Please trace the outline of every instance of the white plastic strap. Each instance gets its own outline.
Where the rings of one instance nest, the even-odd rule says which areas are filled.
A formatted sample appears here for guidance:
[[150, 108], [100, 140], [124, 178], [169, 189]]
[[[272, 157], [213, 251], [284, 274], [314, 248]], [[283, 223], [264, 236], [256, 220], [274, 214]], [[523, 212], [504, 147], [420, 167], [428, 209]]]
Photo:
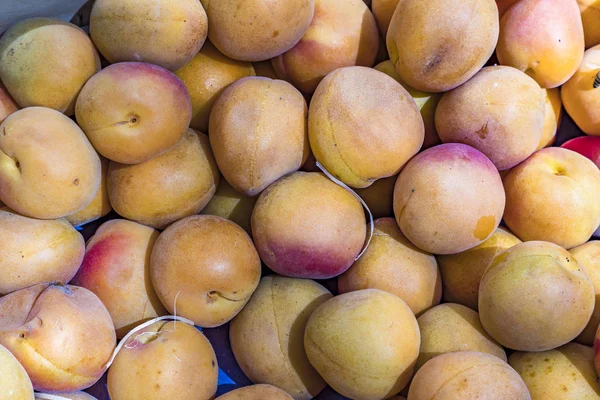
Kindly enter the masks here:
[[352, 194], [362, 205], [367, 212], [369, 217], [369, 234], [365, 244], [363, 248], [354, 260], [356, 261], [365, 253], [369, 246], [373, 236], [374, 232], [374, 220], [371, 212], [368, 206], [364, 200], [348, 186], [338, 179], [331, 174], [323, 165], [316, 161], [316, 166], [331, 180], [338, 185], [342, 187]]
[[182, 322], [190, 325], [194, 327], [194, 322], [186, 318], [178, 316], [169, 315], [167, 316], [161, 316], [153, 319], [141, 324], [134, 328], [123, 338], [115, 349], [110, 359], [105, 366], [106, 369], [110, 367], [114, 361], [115, 357], [121, 349], [127, 342], [131, 336], [142, 330], [147, 327], [155, 323], [165, 320], [170, 320]]
[[63, 397], [59, 395], [48, 394], [46, 393], [35, 392], [35, 398], [38, 399], [57, 400], [70, 400], [67, 398]]

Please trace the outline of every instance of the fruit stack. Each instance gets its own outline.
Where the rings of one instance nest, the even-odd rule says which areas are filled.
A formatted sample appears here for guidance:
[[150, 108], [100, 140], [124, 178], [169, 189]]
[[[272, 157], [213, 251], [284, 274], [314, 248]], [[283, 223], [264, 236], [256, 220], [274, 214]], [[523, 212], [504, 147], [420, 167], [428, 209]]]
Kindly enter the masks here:
[[600, 399], [600, 241], [593, 238], [600, 224], [600, 0], [95, 0], [76, 16], [80, 26], [54, 18], [26, 18], [8, 27], [0, 41], [0, 399], [225, 400], [247, 399], [570, 400]]

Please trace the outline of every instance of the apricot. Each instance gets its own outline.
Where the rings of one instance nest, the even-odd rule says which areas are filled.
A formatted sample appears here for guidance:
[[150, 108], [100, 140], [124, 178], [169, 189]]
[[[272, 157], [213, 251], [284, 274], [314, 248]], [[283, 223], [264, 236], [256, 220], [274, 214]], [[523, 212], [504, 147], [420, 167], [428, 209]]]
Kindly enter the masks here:
[[308, 154], [307, 121], [307, 108], [305, 100], [299, 91], [287, 82], [261, 77], [248, 77], [239, 80], [224, 90], [214, 105], [210, 117], [209, 139], [216, 161], [223, 176], [237, 192], [250, 196], [255, 196], [282, 176], [297, 170], [302, 166]]
[[410, 308], [397, 296], [378, 289], [367, 289], [339, 295], [320, 305], [312, 314], [307, 324], [304, 339], [305, 348], [309, 361], [332, 388], [344, 396], [356, 399], [379, 399], [391, 397], [404, 388], [410, 379], [419, 352], [420, 336], [417, 322]]
[[441, 143], [435, 124], [435, 111], [441, 97], [441, 93], [433, 93], [423, 92], [407, 85], [400, 77], [393, 64], [389, 59], [378, 64], [374, 68], [392, 77], [406, 89], [417, 105], [420, 111], [423, 120], [425, 132], [423, 144], [421, 149], [425, 149]]
[[215, 216], [202, 215], [188, 217], [172, 225], [160, 234], [153, 248], [151, 258], [151, 279], [157, 294], [163, 304], [171, 314], [177, 314], [192, 320], [196, 325], [204, 327], [213, 327], [221, 325], [229, 321], [243, 308], [258, 285], [261, 272], [261, 262], [251, 239], [244, 230], [229, 220]]
[[343, 274], [338, 279], [338, 288], [340, 293], [372, 288], [384, 290], [400, 297], [411, 309], [414, 314], [418, 315], [439, 303], [442, 295], [442, 283], [436, 261], [434, 256], [418, 249], [402, 234], [394, 218], [382, 218], [375, 221], [374, 226], [374, 235], [369, 246], [364, 254]]
[[121, 219], [116, 219], [103, 223], [88, 241], [84, 260], [72, 283], [86, 288], [95, 293], [107, 308], [112, 318], [118, 338], [122, 338], [132, 328], [145, 320], [167, 313], [155, 293], [150, 278], [150, 257], [153, 245], [160, 233], [152, 228], [130, 221]]
[[0, 126], [0, 198], [7, 206], [21, 214], [40, 219], [51, 219], [60, 218], [74, 213], [86, 207], [94, 198], [100, 186], [101, 174], [101, 165], [99, 157], [77, 124], [64, 115], [52, 109], [41, 107], [30, 107], [11, 114]]
[[545, 103], [544, 94], [537, 83], [531, 78], [515, 68], [502, 66], [490, 66], [482, 69], [466, 83], [442, 96], [435, 113], [435, 122], [438, 133], [443, 143], [456, 142], [470, 145], [485, 154], [499, 170], [506, 170], [523, 161], [535, 151], [541, 140], [545, 121]]
[[175, 2], [163, 2], [159, 0], [138, 0], [132, 1], [110, 0], [99, 0], [94, 3], [90, 17], [90, 34], [94, 43], [102, 55], [111, 63], [127, 61], [142, 61], [161, 66], [170, 70], [176, 70], [191, 60], [202, 47], [207, 37], [207, 14], [198, 0], [179, 0]]
[[75, 213], [65, 217], [67, 221], [71, 223], [74, 226], [80, 226], [96, 220], [107, 215], [112, 209], [110, 202], [108, 193], [107, 180], [109, 160], [103, 157], [100, 157], [101, 165], [101, 177], [100, 186], [94, 198], [87, 206]]
[[365, 216], [361, 205], [355, 197], [346, 190], [319, 173], [296, 172], [280, 179], [263, 191], [258, 199], [253, 211], [251, 223], [254, 242], [263, 262], [274, 271], [282, 275], [301, 278], [324, 279], [336, 276], [348, 269], [360, 252], [365, 241], [366, 231]]
[[271, 61], [270, 59], [266, 61], [256, 62], [252, 64], [256, 76], [260, 76], [272, 79], [281, 79], [281, 77], [276, 73]]
[[473, 148], [463, 144], [452, 143], [439, 145], [426, 150], [413, 158], [402, 170], [397, 180], [394, 192], [394, 214], [402, 232], [414, 245], [427, 252], [437, 254], [452, 254], [467, 250], [481, 243], [491, 236], [500, 223], [505, 203], [505, 197], [501, 179], [494, 165], [484, 154]]
[[502, 252], [522, 242], [505, 228], [499, 227], [488, 239], [471, 249], [456, 254], [440, 255], [436, 256], [442, 279], [442, 294], [445, 302], [461, 304], [473, 310], [478, 311], [478, 292], [482, 276], [487, 269]]
[[378, 52], [379, 36], [376, 22], [371, 12], [362, 0], [314, 0], [314, 16], [307, 31], [299, 42], [291, 49], [272, 60], [273, 66], [278, 75], [291, 83], [302, 92], [308, 94], [313, 93], [322, 79], [331, 72], [339, 68], [353, 66], [362, 66], [369, 67], [373, 66]]
[[585, 45], [586, 49], [600, 44], [600, 1], [596, 0], [577, 0], [581, 14], [584, 33]]
[[231, 220], [248, 232], [251, 233], [251, 217], [257, 198], [247, 196], [235, 191], [225, 179], [220, 179], [216, 192], [207, 205], [202, 209], [201, 214], [219, 216]]
[[560, 88], [554, 88], [552, 89], [543, 89], [545, 96], [545, 113], [544, 126], [541, 140], [536, 150], [551, 146], [555, 142], [555, 138], [562, 116], [562, 102]]
[[236, 61], [220, 53], [208, 40], [197, 55], [189, 62], [174, 72], [184, 83], [191, 97], [192, 115], [190, 127], [208, 133], [209, 118], [211, 110], [216, 100], [227, 86], [244, 77], [256, 75], [251, 63]]
[[393, 215], [393, 194], [395, 183], [397, 179], [397, 175], [393, 175], [393, 176], [376, 180], [373, 184], [365, 188], [354, 190], [365, 202], [369, 208], [374, 218], [379, 218], [388, 217]]
[[571, 254], [559, 246], [548, 242], [530, 241], [513, 246], [497, 257], [483, 275], [479, 289], [478, 305], [482, 325], [491, 336], [505, 347], [523, 351], [543, 351], [558, 347], [574, 339], [583, 331], [592, 314], [595, 302], [594, 287], [592, 282], [585, 271]]
[[496, 53], [500, 64], [514, 67], [524, 72], [533, 78], [543, 88], [552, 88], [560, 86], [574, 74], [582, 60], [584, 49], [584, 35], [581, 17], [576, 1], [552, 0], [523, 0], [516, 3], [502, 16], [500, 23], [500, 33]]
[[427, 400], [431, 399], [442, 400], [499, 399], [524, 400], [531, 400], [528, 389], [523, 380], [515, 370], [503, 360], [492, 355], [478, 352], [465, 351], [442, 354], [428, 361], [415, 375], [409, 389], [408, 400]]
[[582, 136], [570, 140], [562, 144], [561, 147], [574, 151], [593, 161], [600, 169], [600, 137], [586, 136]]
[[11, 114], [18, 110], [18, 106], [12, 98], [2, 83], [0, 81], [0, 124]]
[[576, 259], [581, 267], [583, 268], [589, 277], [594, 287], [595, 293], [595, 305], [593, 313], [587, 325], [581, 334], [575, 340], [580, 343], [589, 346], [593, 346], [596, 331], [600, 323], [600, 241], [591, 241], [571, 249], [569, 251]]
[[88, 35], [80, 28], [70, 23], [50, 18], [30, 18], [15, 24], [5, 32], [0, 40], [0, 79], [12, 97], [20, 107], [42, 106], [54, 109], [67, 115], [73, 115], [76, 99], [85, 82], [100, 69], [100, 60], [97, 52]]
[[274, 276], [265, 276], [261, 281], [249, 302], [237, 316], [231, 321], [229, 333], [232, 350], [238, 363], [245, 374], [253, 382], [270, 384], [284, 390], [298, 400], [303, 399], [310, 400], [322, 391], [326, 384], [309, 362], [304, 349], [304, 331], [309, 318], [317, 307], [332, 297], [331, 293], [315, 281]]
[[26, 370], [36, 390], [53, 392], [81, 390], [94, 384], [106, 370], [106, 365], [115, 347], [116, 337], [110, 315], [100, 300], [91, 292], [84, 288], [69, 285], [55, 284], [39, 284], [12, 293], [0, 298], [0, 344], [6, 347], [16, 357]]
[[135, 165], [127, 165], [110, 162], [107, 181], [110, 201], [115, 211], [125, 218], [159, 229], [163, 229], [170, 224], [187, 216], [196, 214], [209, 202], [216, 190], [219, 180], [219, 173], [211, 151], [208, 138], [205, 134], [188, 129], [183, 138], [173, 147], [166, 152], [145, 162]]
[[369, 68], [356, 66], [337, 69], [325, 77], [319, 85], [311, 100], [308, 121], [308, 130], [311, 149], [316, 159], [331, 173], [349, 186], [359, 188], [369, 187], [375, 180], [397, 174], [405, 163], [420, 150], [424, 136], [423, 121], [414, 101], [407, 91], [392, 78], [381, 72]]
[[372, 11], [377, 23], [380, 32], [384, 39], [387, 35], [388, 29], [394, 12], [400, 0], [373, 0], [371, 6]]
[[600, 44], [589, 49], [585, 52], [583, 60], [577, 71], [561, 88], [562, 100], [566, 110], [580, 129], [589, 135], [600, 136]]
[[208, 400], [214, 397], [217, 389], [218, 371], [217, 360], [211, 344], [201, 332], [194, 327], [181, 322], [159, 321], [134, 334], [118, 352], [108, 372], [107, 384], [110, 397], [115, 400], [128, 399], [160, 400], [170, 398]]
[[496, 0], [496, 5], [497, 3], [500, 19], [508, 9], [513, 5], [519, 1], [520, 0]]
[[31, 381], [24, 368], [8, 349], [1, 345], [0, 346], [0, 371], [2, 378], [0, 381], [0, 397], [4, 399], [27, 400], [31, 400], [35, 398]]
[[94, 76], [85, 84], [77, 101], [76, 108], [76, 115], [78, 123], [98, 152], [110, 160], [126, 164], [137, 164], [148, 160], [162, 153], [176, 144], [184, 135], [189, 125], [192, 111], [190, 97], [184, 84], [171, 72], [161, 67], [147, 63], [128, 62], [110, 65]]
[[390, 58], [401, 78], [409, 85], [419, 90], [430, 92], [441, 92], [450, 90], [462, 84], [468, 80], [483, 67], [494, 51], [498, 38], [499, 29], [498, 10], [494, 0], [434, 0], [426, 2], [419, 0], [402, 0], [397, 6], [390, 23], [386, 39], [387, 47]]
[[597, 399], [600, 395], [600, 384], [595, 373], [593, 364], [594, 358], [594, 352], [592, 348], [575, 343], [569, 343], [559, 348], [542, 352], [514, 352], [509, 359], [509, 363], [520, 375], [529, 389], [532, 400], [588, 400]]
[[244, 61], [261, 61], [270, 59], [284, 53], [298, 43], [309, 27], [315, 10], [314, 0], [288, 0], [284, 2], [274, 2], [263, 0], [201, 0], [208, 17], [208, 35], [212, 43], [224, 54], [231, 58]]
[[499, 358], [506, 362], [507, 358], [503, 348], [485, 332], [477, 313], [471, 309], [461, 305], [452, 303], [446, 303], [434, 307], [427, 311], [417, 319], [421, 335], [420, 353], [415, 369], [419, 369], [429, 360], [441, 354], [462, 351], [472, 351], [490, 354]]
[[77, 271], [83, 259], [85, 248], [83, 237], [65, 220], [39, 220], [26, 217], [10, 212], [0, 210], [0, 255], [0, 296], [40, 283], [53, 282], [69, 282]]
[[509, 171], [503, 180], [506, 193], [506, 208], [504, 214], [504, 220], [508, 227], [516, 236], [525, 241], [540, 240], [552, 242], [568, 249], [584, 243], [589, 239], [600, 224], [600, 187], [600, 171], [592, 161], [573, 151], [561, 148], [552, 147], [539, 150], [525, 161]]
[[265, 384], [257, 384], [236, 389], [223, 395], [219, 396], [216, 400], [261, 400], [265, 399], [274, 400], [292, 400], [294, 398], [282, 390], [274, 386]]

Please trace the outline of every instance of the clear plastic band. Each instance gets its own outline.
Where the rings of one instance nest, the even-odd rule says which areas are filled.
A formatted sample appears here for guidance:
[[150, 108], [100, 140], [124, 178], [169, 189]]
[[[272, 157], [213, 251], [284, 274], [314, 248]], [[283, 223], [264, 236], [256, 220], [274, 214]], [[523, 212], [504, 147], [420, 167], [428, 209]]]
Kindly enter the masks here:
[[371, 212], [368, 206], [364, 200], [348, 186], [338, 179], [331, 174], [323, 165], [316, 161], [316, 166], [331, 180], [338, 185], [342, 187], [352, 194], [361, 204], [367, 212], [369, 217], [369, 234], [365, 244], [363, 248], [360, 252], [354, 260], [356, 261], [365, 253], [369, 246], [373, 236], [374, 232], [374, 220]]
[[170, 320], [182, 322], [190, 325], [194, 327], [194, 322], [186, 318], [178, 316], [168, 315], [170, 316], [161, 316], [148, 321], [139, 325], [131, 330], [120, 342], [115, 349], [110, 359], [105, 366], [106, 369], [110, 367], [114, 361], [115, 358], [118, 353], [131, 337], [132, 336], [141, 330], [155, 323], [166, 320]]
[[46, 393], [35, 392], [35, 398], [38, 399], [57, 400], [71, 400], [67, 398], [59, 395], [50, 394]]

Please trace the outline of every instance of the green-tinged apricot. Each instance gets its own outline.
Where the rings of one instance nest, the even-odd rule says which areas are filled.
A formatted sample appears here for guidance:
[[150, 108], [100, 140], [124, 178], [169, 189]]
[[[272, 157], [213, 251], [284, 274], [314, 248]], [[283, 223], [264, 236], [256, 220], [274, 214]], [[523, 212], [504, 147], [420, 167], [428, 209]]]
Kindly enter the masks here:
[[319, 306], [312, 314], [307, 325], [304, 338], [305, 349], [309, 360], [318, 372], [332, 388], [342, 395], [355, 399], [381, 399], [391, 397], [404, 388], [410, 379], [419, 352], [420, 336], [417, 322], [410, 308], [398, 296], [376, 289], [366, 289], [337, 296]]
[[478, 305], [482, 325], [491, 336], [504, 346], [512, 349], [524, 351], [543, 351], [558, 347], [573, 340], [583, 331], [593, 313], [595, 302], [594, 287], [592, 282], [585, 271], [571, 254], [559, 246], [548, 242], [532, 241], [515, 245], [497, 257], [483, 275], [479, 289]]
[[331, 293], [321, 285], [311, 280], [288, 278], [276, 276], [266, 276], [262, 280], [246, 306], [231, 322], [229, 334], [233, 352], [238, 363], [244, 372], [253, 382], [270, 384], [283, 389], [297, 400], [310, 400], [325, 388], [326, 384], [309, 362], [304, 349], [304, 333], [307, 321], [317, 307], [332, 297]]

